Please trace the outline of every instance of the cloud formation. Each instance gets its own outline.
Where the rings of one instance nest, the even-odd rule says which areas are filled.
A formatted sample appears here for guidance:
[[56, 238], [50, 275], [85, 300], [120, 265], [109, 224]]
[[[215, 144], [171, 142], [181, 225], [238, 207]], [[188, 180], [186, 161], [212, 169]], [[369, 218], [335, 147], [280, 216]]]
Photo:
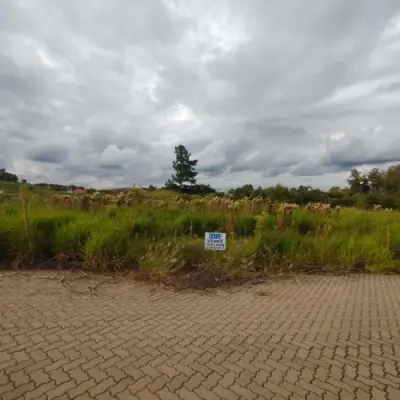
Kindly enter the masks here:
[[0, 165], [28, 180], [84, 184], [99, 187], [120, 187], [135, 183], [140, 185], [163, 184], [170, 174], [174, 146], [183, 143], [199, 161], [200, 181], [223, 189], [248, 183], [268, 185], [280, 182], [289, 185], [311, 184], [322, 187], [343, 184], [350, 168], [368, 165], [380, 165], [400, 161], [400, 142], [397, 138], [400, 119], [400, 3], [396, 0], [314, 0], [273, 2], [262, 0], [196, 0], [124, 1], [4, 0], [0, 17]]

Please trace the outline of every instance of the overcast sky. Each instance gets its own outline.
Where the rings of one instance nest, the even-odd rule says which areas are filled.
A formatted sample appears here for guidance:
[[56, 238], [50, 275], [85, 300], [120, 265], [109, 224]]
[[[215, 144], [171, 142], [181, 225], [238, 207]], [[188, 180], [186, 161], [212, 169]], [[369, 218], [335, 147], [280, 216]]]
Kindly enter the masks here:
[[135, 0], [0, 0], [0, 165], [30, 181], [84, 184], [97, 187], [119, 187], [129, 185], [163, 184], [171, 173], [174, 146], [183, 143], [198, 160], [199, 180], [220, 189], [249, 183], [266, 186], [280, 182], [289, 185], [309, 184], [323, 188], [343, 184], [352, 167], [383, 166], [400, 160], [400, 0]]

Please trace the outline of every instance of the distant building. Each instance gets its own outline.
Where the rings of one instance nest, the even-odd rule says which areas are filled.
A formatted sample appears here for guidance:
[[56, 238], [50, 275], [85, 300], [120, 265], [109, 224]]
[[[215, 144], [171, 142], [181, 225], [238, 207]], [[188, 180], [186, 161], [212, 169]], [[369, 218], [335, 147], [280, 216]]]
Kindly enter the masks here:
[[85, 188], [81, 187], [71, 187], [68, 189], [68, 193], [73, 194], [85, 194], [86, 192]]

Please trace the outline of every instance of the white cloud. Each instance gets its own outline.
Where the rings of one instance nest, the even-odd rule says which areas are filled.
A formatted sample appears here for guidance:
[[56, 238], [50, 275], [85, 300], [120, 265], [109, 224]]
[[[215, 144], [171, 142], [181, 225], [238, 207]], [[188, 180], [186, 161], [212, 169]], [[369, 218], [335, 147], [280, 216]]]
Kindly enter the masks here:
[[58, 67], [58, 64], [53, 60], [51, 58], [44, 48], [38, 48], [36, 52], [40, 59], [43, 64], [47, 67], [53, 69]]

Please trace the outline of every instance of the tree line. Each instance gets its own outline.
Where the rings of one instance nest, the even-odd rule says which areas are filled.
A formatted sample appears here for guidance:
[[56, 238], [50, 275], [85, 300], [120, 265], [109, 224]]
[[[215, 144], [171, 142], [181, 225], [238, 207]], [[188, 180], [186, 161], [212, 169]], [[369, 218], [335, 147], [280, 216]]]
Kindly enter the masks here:
[[[368, 208], [378, 205], [387, 208], [400, 209], [400, 164], [396, 164], [386, 169], [373, 168], [365, 173], [353, 168], [347, 180], [349, 187], [344, 188], [333, 187], [326, 191], [302, 185], [296, 188], [290, 188], [280, 184], [272, 187], [263, 188], [259, 186], [255, 188], [251, 183], [229, 190], [227, 194], [230, 198], [239, 199], [246, 197], [253, 198], [267, 198], [274, 202], [286, 202], [299, 204], [316, 203], [328, 203], [334, 206], [356, 206]], [[172, 165], [174, 172], [164, 187], [182, 193], [205, 195], [210, 194], [219, 196], [226, 195], [207, 185], [197, 184], [196, 179], [197, 173], [195, 169], [199, 160], [191, 159], [191, 155], [183, 145], [175, 146], [175, 159]]]
[[[230, 190], [226, 193], [220, 192], [206, 184], [198, 184], [196, 178], [198, 174], [196, 170], [198, 160], [194, 159], [184, 145], [177, 145], [175, 149], [175, 159], [172, 164], [174, 172], [164, 185], [165, 188], [182, 194], [224, 196], [228, 196], [234, 199], [240, 199], [245, 197], [254, 198], [264, 198], [276, 202], [296, 203], [301, 205], [309, 203], [328, 203], [334, 206], [353, 206], [369, 208], [379, 205], [385, 208], [400, 209], [400, 164], [393, 165], [386, 169], [373, 168], [366, 171], [361, 171], [357, 169], [352, 169], [347, 180], [349, 186], [344, 188], [333, 187], [326, 191], [309, 186], [289, 187], [279, 184], [271, 187], [263, 188], [261, 186], [255, 187], [250, 183]], [[56, 184], [40, 183], [36, 186], [45, 186], [55, 191], [66, 191], [77, 187], [73, 185], [68, 186]], [[0, 181], [19, 182], [18, 176], [8, 172], [3, 168], [0, 172]], [[147, 190], [157, 190], [151, 184]]]
[[[65, 192], [72, 189], [78, 189], [82, 188], [83, 189], [84, 188], [79, 186], [73, 185], [65, 185], [49, 183], [37, 183], [32, 186], [34, 186], [41, 187], [51, 189], [49, 190], [60, 192]], [[28, 182], [24, 179], [20, 180], [18, 176], [15, 174], [6, 171], [6, 169], [2, 168], [0, 170], [0, 182], [12, 182], [16, 183], [19, 182], [23, 183], [27, 183]]]
[[0, 181], [13, 182], [18, 182], [18, 176], [14, 174], [7, 172], [6, 169], [2, 168], [1, 170], [0, 168]]

